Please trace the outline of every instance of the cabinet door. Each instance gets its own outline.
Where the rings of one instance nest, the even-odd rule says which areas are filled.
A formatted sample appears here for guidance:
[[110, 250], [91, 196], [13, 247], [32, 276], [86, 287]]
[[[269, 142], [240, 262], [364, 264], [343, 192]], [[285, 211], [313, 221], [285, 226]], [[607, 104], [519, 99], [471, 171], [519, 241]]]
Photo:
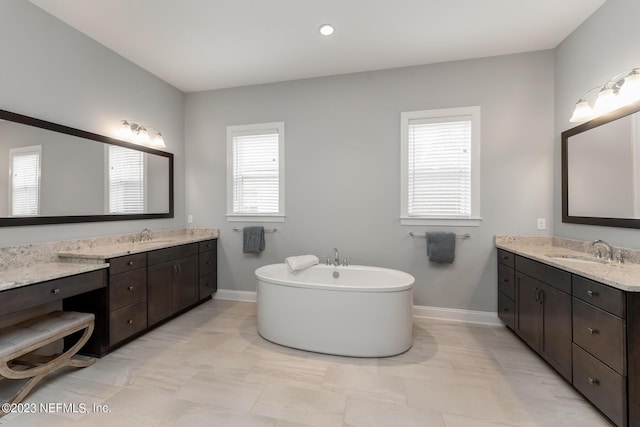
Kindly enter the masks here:
[[539, 294], [539, 301], [542, 307], [542, 339], [540, 345], [540, 350], [544, 358], [562, 375], [569, 381], [571, 381], [572, 369], [572, 339], [571, 296], [553, 287], [540, 283], [541, 287], [541, 291]]
[[174, 300], [173, 311], [175, 312], [197, 302], [198, 298], [198, 256], [192, 256], [177, 261], [177, 273], [175, 276], [173, 288], [173, 302]]
[[516, 273], [516, 331], [523, 340], [532, 347], [537, 350], [540, 344], [541, 330], [540, 326], [541, 306], [538, 300], [540, 291], [543, 284], [534, 279], [520, 273]]
[[173, 313], [173, 284], [176, 273], [176, 265], [175, 261], [171, 261], [148, 267], [147, 297], [148, 303], [148, 324], [151, 325], [169, 316]]

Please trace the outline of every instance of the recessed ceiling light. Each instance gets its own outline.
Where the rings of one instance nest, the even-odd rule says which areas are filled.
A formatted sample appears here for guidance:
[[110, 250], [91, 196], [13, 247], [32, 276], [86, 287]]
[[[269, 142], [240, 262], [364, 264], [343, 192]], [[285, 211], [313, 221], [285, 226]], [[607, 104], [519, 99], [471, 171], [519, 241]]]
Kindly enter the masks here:
[[318, 30], [319, 31], [321, 35], [328, 36], [333, 34], [335, 30], [333, 26], [329, 24], [324, 24], [320, 26]]

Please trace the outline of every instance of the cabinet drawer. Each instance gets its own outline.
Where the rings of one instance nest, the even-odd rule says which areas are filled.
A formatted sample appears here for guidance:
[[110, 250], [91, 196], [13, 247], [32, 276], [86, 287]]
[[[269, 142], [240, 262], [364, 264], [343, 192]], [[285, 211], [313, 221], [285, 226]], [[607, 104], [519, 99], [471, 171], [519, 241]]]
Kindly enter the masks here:
[[110, 278], [109, 294], [110, 304], [110, 311], [114, 310], [141, 300], [146, 299], [146, 289], [147, 269], [140, 269], [134, 271], [117, 275]]
[[515, 264], [515, 256], [513, 253], [500, 249], [498, 249], [498, 263], [503, 264], [513, 268]]
[[573, 295], [578, 298], [617, 316], [625, 318], [625, 311], [624, 292], [620, 290], [591, 280], [578, 276], [573, 275]]
[[208, 251], [206, 252], [200, 253], [199, 258], [199, 276], [204, 276], [216, 272], [217, 268], [216, 257], [216, 251]]
[[109, 259], [110, 267], [110, 274], [113, 275], [135, 270], [146, 267], [147, 263], [147, 253], [140, 253]]
[[514, 300], [507, 297], [503, 293], [499, 292], [498, 295], [498, 315], [501, 320], [511, 329], [515, 329], [515, 317], [514, 306], [515, 308]]
[[550, 266], [521, 256], [515, 256], [515, 269], [542, 282], [546, 283], [566, 293], [571, 294], [571, 273]]
[[147, 325], [147, 301], [144, 300], [137, 303], [123, 307], [110, 313], [110, 344], [113, 345], [136, 333], [146, 329]]
[[201, 277], [199, 280], [199, 299], [203, 299], [207, 297], [217, 291], [217, 277], [215, 273]]
[[217, 240], [208, 240], [199, 243], [199, 251], [202, 252], [214, 250], [216, 248]]
[[5, 313], [15, 312], [40, 305], [59, 300], [93, 290], [106, 287], [106, 269], [94, 271], [44, 282], [0, 292], [0, 306]]
[[625, 325], [623, 320], [604, 311], [588, 304], [574, 297], [573, 302], [573, 341], [584, 349], [622, 375], [626, 375], [626, 342]]
[[578, 390], [618, 426], [626, 426], [627, 403], [626, 398], [626, 377], [620, 375], [586, 352], [574, 343], [573, 348], [573, 385]]
[[198, 243], [193, 243], [191, 244], [183, 245], [152, 251], [148, 253], [148, 265], [154, 265], [187, 257], [198, 254]]
[[504, 264], [498, 264], [498, 290], [513, 300], [515, 297], [515, 274], [513, 269]]

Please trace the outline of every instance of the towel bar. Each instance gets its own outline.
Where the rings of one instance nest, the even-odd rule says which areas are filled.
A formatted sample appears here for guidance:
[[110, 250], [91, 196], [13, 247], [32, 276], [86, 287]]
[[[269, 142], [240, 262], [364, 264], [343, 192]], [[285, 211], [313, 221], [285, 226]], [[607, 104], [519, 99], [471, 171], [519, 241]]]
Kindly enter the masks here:
[[[265, 228], [264, 231], [266, 233], [273, 233], [277, 231], [277, 228], [273, 227], [275, 228], [269, 229]], [[235, 231], [243, 231], [243, 228], [241, 227], [233, 227], [232, 230]]]
[[[412, 237], [426, 237], [426, 233], [422, 232], [414, 232], [412, 231], [408, 234]], [[463, 239], [469, 239], [471, 238], [471, 234], [470, 233], [467, 233], [463, 234], [456, 234], [456, 238]]]

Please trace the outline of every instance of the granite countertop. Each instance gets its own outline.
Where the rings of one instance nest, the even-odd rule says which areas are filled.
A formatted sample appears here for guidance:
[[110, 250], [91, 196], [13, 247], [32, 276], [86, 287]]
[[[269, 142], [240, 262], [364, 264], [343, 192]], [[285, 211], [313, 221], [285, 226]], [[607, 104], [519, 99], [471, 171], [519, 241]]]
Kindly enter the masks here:
[[104, 260], [116, 257], [218, 238], [218, 229], [196, 229], [192, 228], [154, 231], [149, 233], [150, 240], [142, 242], [132, 242], [139, 239], [140, 233], [104, 236], [77, 240], [59, 241], [0, 248], [0, 291], [1, 291], [110, 267]]
[[107, 263], [88, 263], [66, 262], [43, 262], [30, 265], [26, 267], [14, 268], [2, 271], [0, 271], [0, 291], [3, 291], [28, 285], [78, 274], [106, 268], [110, 265]]
[[104, 260], [117, 257], [160, 249], [218, 238], [217, 230], [210, 232], [204, 232], [165, 236], [154, 237], [150, 240], [135, 243], [130, 241], [98, 246], [81, 248], [70, 250], [61, 251], [57, 253], [59, 258], [65, 259]]
[[640, 292], [640, 264], [638, 258], [640, 251], [631, 249], [614, 247], [614, 253], [622, 251], [625, 261], [621, 263], [596, 258], [591, 251], [591, 242], [553, 237], [523, 236], [496, 236], [496, 247], [558, 268], [611, 286], [625, 291]]

